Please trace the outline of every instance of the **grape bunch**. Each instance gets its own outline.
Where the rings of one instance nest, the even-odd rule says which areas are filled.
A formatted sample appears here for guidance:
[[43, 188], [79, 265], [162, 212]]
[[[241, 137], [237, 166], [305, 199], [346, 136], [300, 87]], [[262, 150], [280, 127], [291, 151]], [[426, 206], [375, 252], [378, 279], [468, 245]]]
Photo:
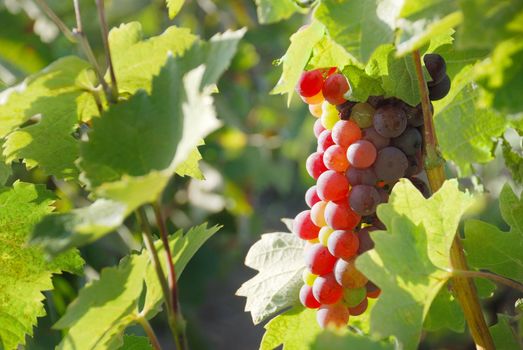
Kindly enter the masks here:
[[[306, 266], [303, 276], [304, 283], [299, 294], [300, 301], [307, 308], [317, 309], [317, 321], [322, 328], [330, 324], [340, 328], [346, 326], [350, 316], [359, 316], [367, 310], [368, 298], [377, 298], [380, 294], [380, 289], [355, 267], [355, 260], [357, 256], [373, 248], [374, 244], [369, 233], [384, 227], [376, 215], [376, 208], [381, 203], [387, 202], [391, 188], [400, 178], [407, 177], [425, 196], [429, 196], [429, 190], [425, 182], [418, 177], [423, 170], [422, 143], [423, 116], [421, 106], [411, 106], [398, 99], [371, 95], [366, 102], [358, 103], [345, 100], [351, 89], [348, 79], [334, 68], [305, 71], [298, 82], [297, 90], [304, 102], [308, 104], [310, 113], [317, 118], [313, 128], [317, 141], [317, 150], [307, 158], [306, 165], [307, 173], [317, 182], [304, 194], [308, 209], [298, 214], [294, 220], [293, 231], [300, 238], [307, 241], [304, 254]], [[434, 85], [438, 88], [442, 80]]]

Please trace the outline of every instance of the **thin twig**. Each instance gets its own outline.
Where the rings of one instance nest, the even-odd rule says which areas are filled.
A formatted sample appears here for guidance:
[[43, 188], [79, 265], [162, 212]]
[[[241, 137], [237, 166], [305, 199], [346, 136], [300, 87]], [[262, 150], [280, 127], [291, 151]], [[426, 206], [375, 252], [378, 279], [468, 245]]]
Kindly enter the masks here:
[[104, 46], [106, 60], [110, 75], [111, 81], [112, 102], [116, 103], [118, 99], [118, 87], [115, 73], [112, 61], [112, 57], [108, 40], [108, 26], [106, 20], [104, 4], [104, 0], [96, 0], [96, 4], [102, 33], [102, 38]]
[[[416, 70], [416, 74], [420, 93], [424, 120], [424, 135], [423, 140], [426, 160], [424, 165], [432, 192], [436, 192], [443, 184], [445, 180], [445, 176], [443, 167], [444, 163], [437, 150], [437, 140], [430, 105], [428, 90], [423, 74], [419, 50], [413, 51], [413, 58]], [[481, 349], [491, 350], [495, 349], [492, 337], [486, 324], [475, 285], [470, 278], [458, 276], [453, 276], [451, 283], [452, 288], [462, 308], [473, 339], [478, 350]], [[462, 246], [460, 236], [456, 234], [450, 250], [450, 258], [452, 267], [457, 270], [465, 271], [469, 270]]]
[[523, 284], [517, 282], [499, 275], [493, 273], [480, 271], [473, 271], [467, 270], [469, 271], [459, 270], [452, 270], [451, 273], [456, 276], [473, 277], [489, 279], [496, 282], [503, 284], [509, 287], [517, 290], [523, 293]]
[[155, 333], [147, 319], [145, 319], [145, 317], [140, 316], [136, 318], [136, 320], [142, 327], [150, 340], [151, 344], [155, 350], [162, 350], [162, 348], [158, 339]]
[[69, 41], [73, 43], [77, 43], [77, 39], [73, 33], [69, 28], [56, 14], [47, 4], [44, 0], [35, 0], [38, 5], [45, 13], [51, 20], [59, 29]]
[[184, 321], [180, 310], [177, 287], [176, 274], [174, 266], [170, 247], [168, 239], [168, 234], [165, 219], [162, 212], [160, 203], [159, 201], [153, 204], [155, 215], [161, 238], [165, 251], [169, 274], [168, 277], [169, 287], [171, 292], [171, 296], [175, 325], [177, 332], [177, 349], [182, 350], [187, 348]]

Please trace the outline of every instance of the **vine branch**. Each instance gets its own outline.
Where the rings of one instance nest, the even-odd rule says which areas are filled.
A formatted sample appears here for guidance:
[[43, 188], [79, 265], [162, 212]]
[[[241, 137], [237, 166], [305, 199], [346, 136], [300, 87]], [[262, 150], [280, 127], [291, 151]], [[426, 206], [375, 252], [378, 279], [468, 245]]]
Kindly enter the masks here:
[[36, 0], [36, 2], [41, 9], [47, 16], [59, 29], [69, 41], [73, 43], [77, 43], [77, 39], [74, 34], [69, 28], [56, 14], [49, 6], [44, 0]]
[[523, 284], [517, 282], [499, 275], [493, 273], [481, 271], [475, 271], [467, 270], [469, 271], [457, 270], [452, 270], [451, 273], [455, 276], [472, 277], [483, 278], [491, 280], [505, 285], [509, 287], [517, 290], [523, 293]]
[[162, 348], [158, 339], [155, 333], [150, 324], [145, 317], [141, 316], [140, 316], [136, 318], [136, 321], [141, 325], [151, 342], [151, 344], [155, 350], [162, 350]]
[[[424, 120], [424, 149], [426, 158], [425, 167], [432, 192], [437, 191], [442, 185], [445, 180], [445, 176], [443, 167], [444, 163], [438, 151], [437, 139], [433, 121], [427, 85], [423, 75], [420, 52], [415, 49], [413, 56], [420, 95]], [[476, 344], [477, 349], [491, 350], [495, 349], [493, 341], [483, 315], [476, 288], [471, 278], [464, 276], [456, 276], [452, 278], [452, 288], [462, 308], [473, 339]], [[450, 252], [451, 264], [453, 269], [461, 271], [469, 271], [463, 250], [460, 237], [456, 233]]]

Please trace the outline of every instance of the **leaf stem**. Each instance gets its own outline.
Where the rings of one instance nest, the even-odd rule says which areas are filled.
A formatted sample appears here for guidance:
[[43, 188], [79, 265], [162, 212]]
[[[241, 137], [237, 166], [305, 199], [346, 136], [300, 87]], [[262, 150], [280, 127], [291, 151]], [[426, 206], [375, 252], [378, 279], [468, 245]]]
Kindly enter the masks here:
[[152, 345], [155, 350], [162, 350], [162, 348], [158, 339], [155, 333], [150, 324], [146, 318], [142, 316], [140, 316], [136, 318], [136, 320], [142, 327], [146, 333], [151, 342]]
[[118, 99], [118, 87], [115, 73], [113, 65], [112, 60], [111, 52], [108, 40], [108, 27], [105, 14], [104, 0], [96, 0], [96, 5], [98, 12], [99, 19], [102, 33], [102, 38], [105, 52], [106, 60], [110, 75], [111, 81], [111, 92], [112, 102], [116, 103]]
[[85, 34], [83, 28], [79, 0], [73, 0], [74, 7], [76, 20], [76, 28], [73, 29], [73, 33], [79, 43], [82, 50], [85, 54], [88, 60], [92, 66], [105, 93], [107, 100], [110, 101], [112, 100], [112, 96], [111, 89], [105, 80], [101, 69]]
[[500, 283], [517, 290], [523, 293], [523, 284], [519, 283], [515, 281], [493, 273], [481, 271], [475, 271], [467, 270], [469, 271], [457, 270], [452, 270], [451, 273], [455, 276], [472, 277], [483, 278], [492, 280], [492, 281]]
[[73, 43], [77, 43], [77, 39], [73, 33], [69, 28], [56, 14], [49, 6], [44, 0], [36, 0], [36, 2], [42, 10], [51, 20], [59, 29], [69, 41]]
[[[437, 149], [437, 140], [431, 111], [427, 85], [423, 75], [420, 52], [415, 49], [413, 56], [421, 99], [424, 122], [424, 135], [423, 139], [426, 159], [425, 168], [432, 192], [437, 191], [442, 185], [445, 180], [445, 176], [443, 167], [444, 163]], [[476, 288], [473, 280], [465, 276], [456, 276], [452, 278], [452, 288], [464, 312], [466, 320], [477, 349], [482, 349], [491, 350], [495, 349], [493, 341], [483, 315]], [[460, 237], [456, 233], [450, 252], [451, 264], [453, 269], [461, 271], [469, 271], [463, 250]]]
[[187, 342], [185, 334], [185, 323], [181, 314], [178, 296], [176, 274], [173, 262], [170, 246], [169, 247], [168, 234], [165, 219], [162, 212], [160, 201], [153, 203], [155, 215], [161, 238], [165, 251], [168, 269], [169, 272], [168, 277], [172, 309], [174, 316], [174, 320], [173, 320], [176, 331], [177, 349], [182, 350], [187, 348]]

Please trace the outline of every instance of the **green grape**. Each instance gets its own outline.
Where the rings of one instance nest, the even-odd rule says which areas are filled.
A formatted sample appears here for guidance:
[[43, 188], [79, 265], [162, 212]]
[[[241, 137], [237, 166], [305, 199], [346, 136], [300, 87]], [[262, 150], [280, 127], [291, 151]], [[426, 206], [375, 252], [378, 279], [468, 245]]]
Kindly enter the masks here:
[[326, 101], [324, 101], [322, 105], [322, 109], [321, 122], [324, 128], [328, 130], [331, 130], [339, 119], [339, 113], [334, 105], [332, 105]]
[[350, 288], [344, 289], [344, 291], [343, 300], [346, 306], [350, 308], [354, 307], [360, 304], [365, 298], [367, 294], [367, 291], [365, 287], [361, 287], [359, 288]]
[[361, 128], [367, 128], [373, 125], [373, 118], [375, 110], [370, 104], [366, 103], [358, 103], [352, 108], [350, 118]]

